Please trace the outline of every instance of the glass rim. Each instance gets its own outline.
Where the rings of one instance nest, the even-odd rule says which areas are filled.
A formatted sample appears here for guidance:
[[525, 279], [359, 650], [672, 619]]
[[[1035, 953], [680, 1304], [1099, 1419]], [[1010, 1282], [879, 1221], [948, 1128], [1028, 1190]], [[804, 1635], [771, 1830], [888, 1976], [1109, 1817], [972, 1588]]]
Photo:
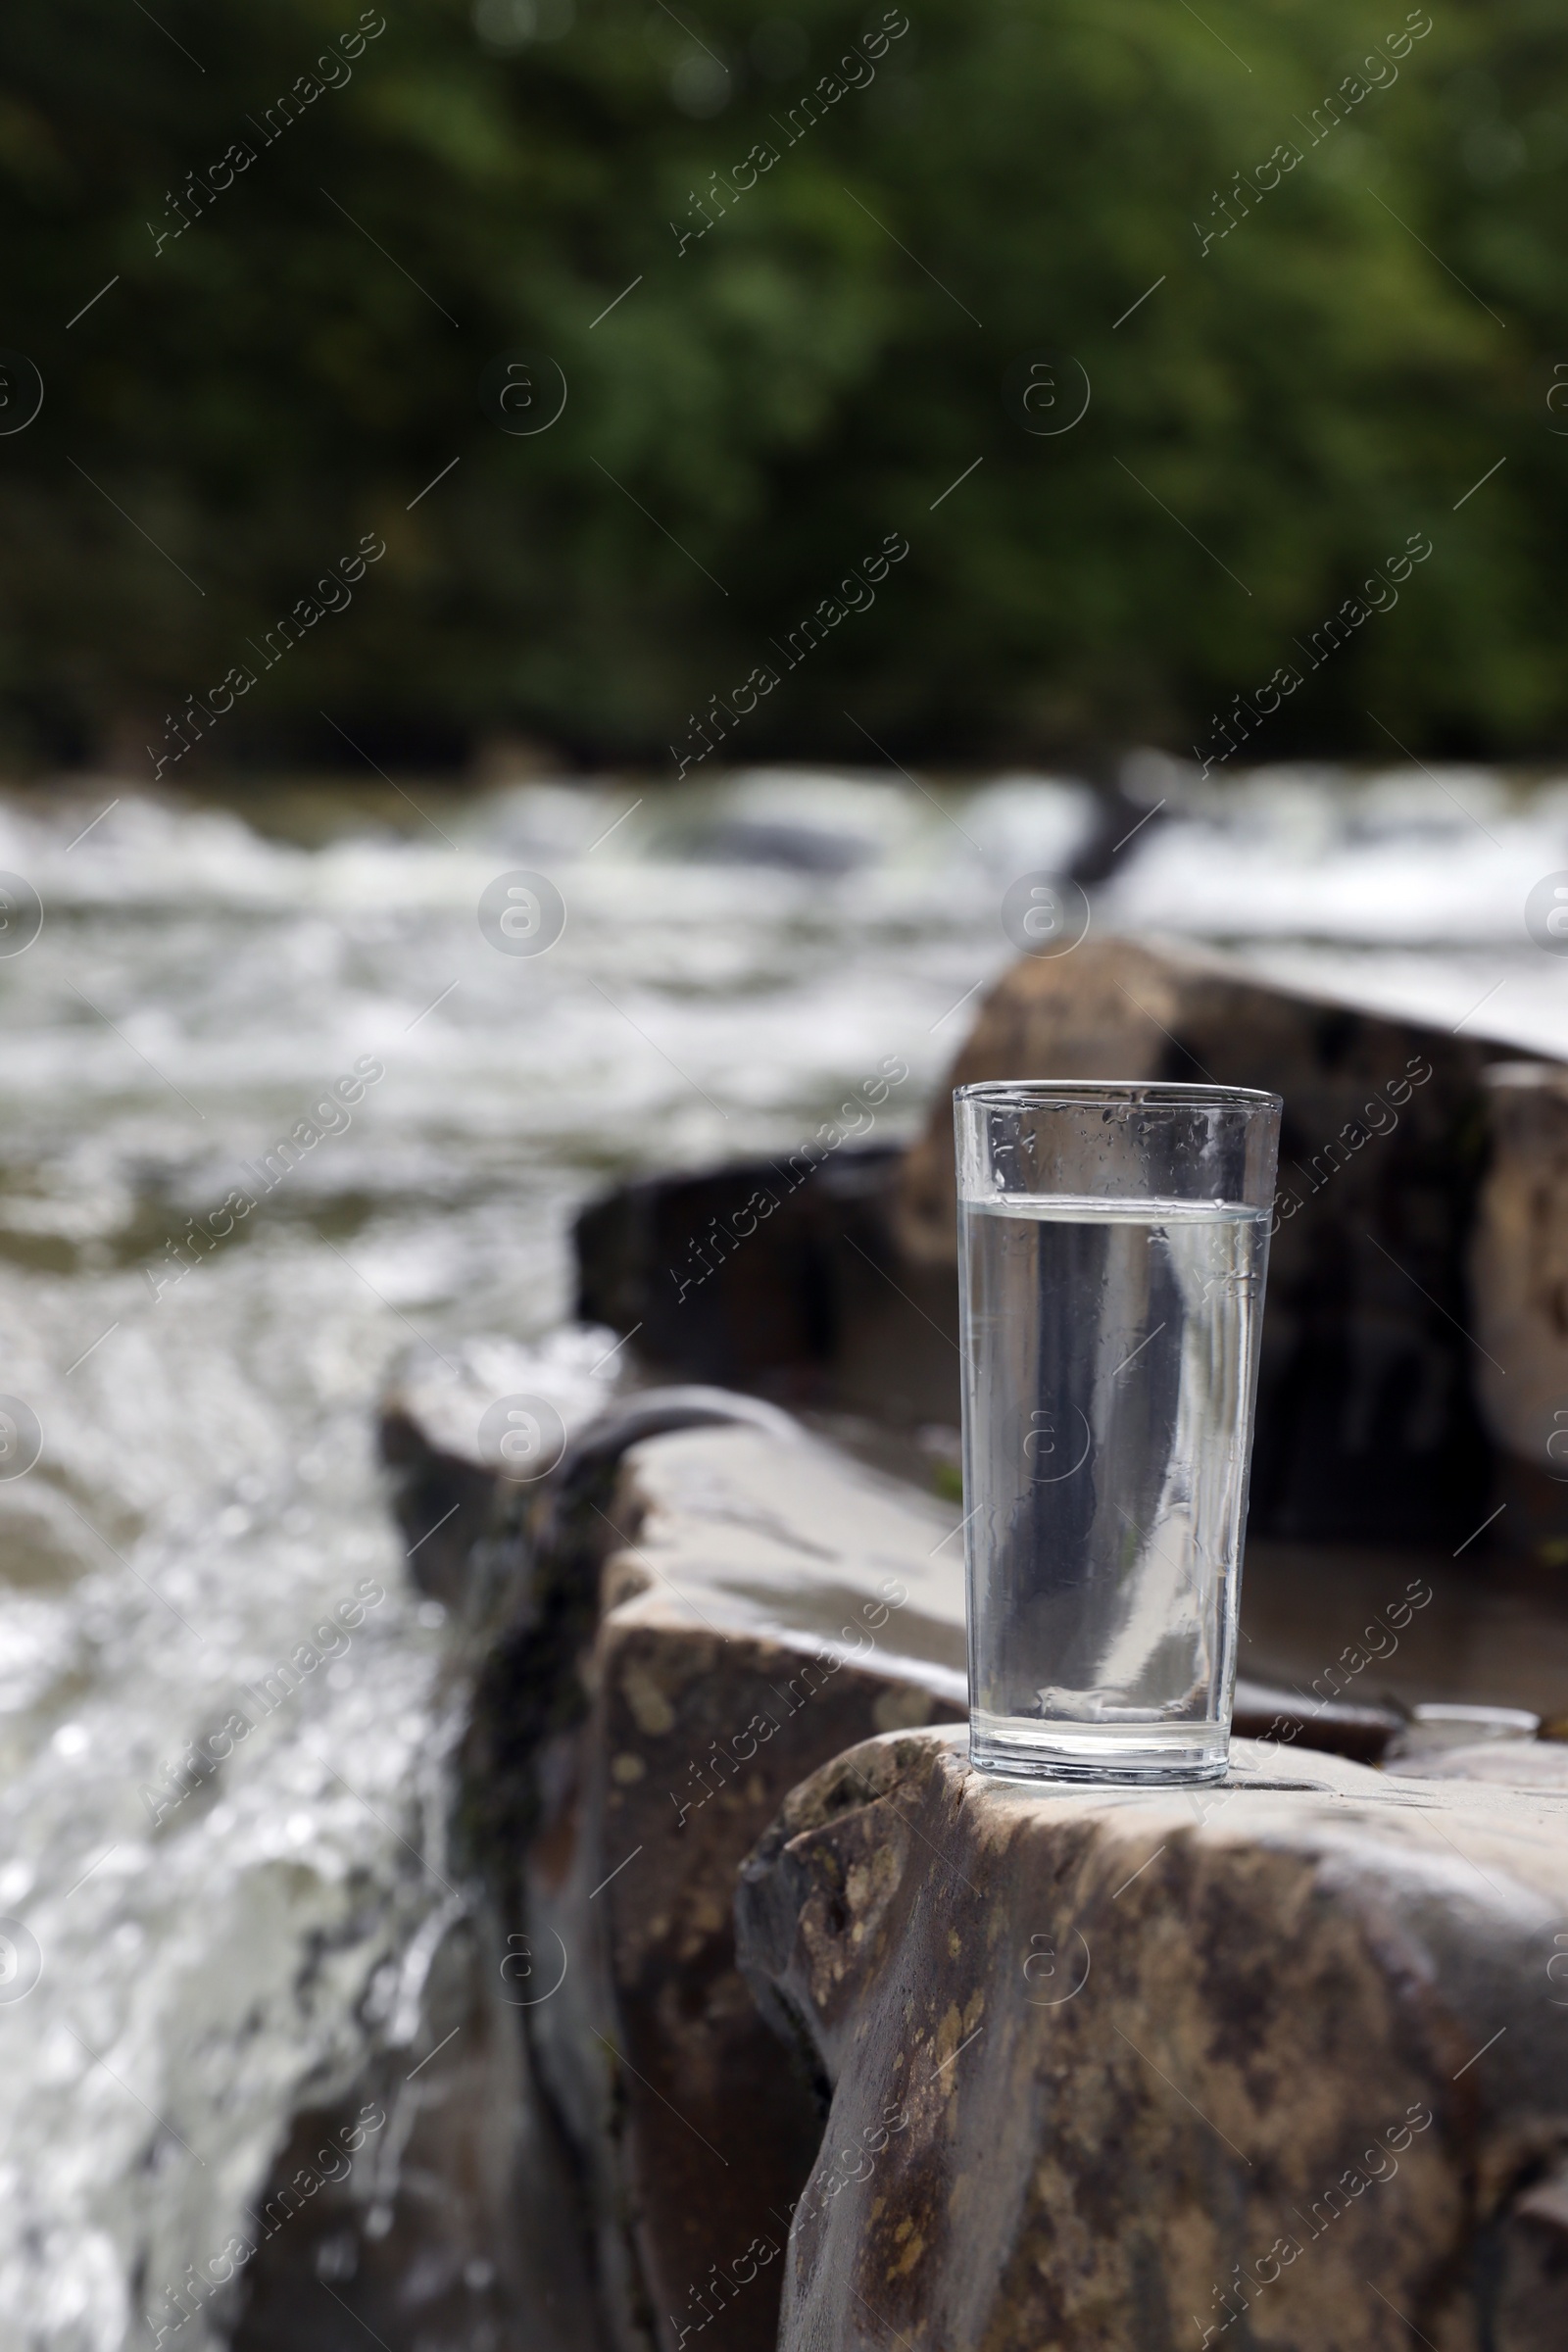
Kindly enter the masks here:
[[1271, 1091], [1222, 1085], [1165, 1081], [1062, 1080], [991, 1080], [971, 1083], [953, 1089], [954, 1104], [994, 1103], [1005, 1106], [1047, 1108], [1111, 1103], [1173, 1108], [1219, 1109], [1228, 1107], [1243, 1111], [1283, 1110], [1283, 1097]]

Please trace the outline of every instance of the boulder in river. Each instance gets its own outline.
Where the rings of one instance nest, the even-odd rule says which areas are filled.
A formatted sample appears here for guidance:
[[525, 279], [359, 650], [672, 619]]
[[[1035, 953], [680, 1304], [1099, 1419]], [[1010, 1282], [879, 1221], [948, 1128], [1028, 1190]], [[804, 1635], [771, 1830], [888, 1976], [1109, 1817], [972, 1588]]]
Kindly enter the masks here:
[[779, 2352], [984, 2345], [988, 2352], [1157, 2352], [1233, 2337], [1263, 2352], [1383, 2352], [1415, 2341], [1452, 2352], [1542, 2352], [1568, 2339], [1568, 1759], [1526, 1794], [1489, 1781], [1386, 1779], [1350, 1762], [1238, 1741], [1228, 1783], [1204, 1789], [1016, 1788], [971, 1772], [962, 1734], [928, 1730], [886, 1736], [835, 1760], [795, 1790], [746, 1865], [738, 1904], [740, 1961], [763, 2007], [791, 2043], [806, 2042], [833, 2091], [827, 2132], [793, 2221]]
[[[1262, 1351], [1250, 1521], [1255, 1535], [1300, 1541], [1429, 1544], [1449, 1551], [1509, 1544], [1548, 1566], [1568, 1566], [1568, 1481], [1548, 1455], [1568, 1354], [1558, 1315], [1557, 1168], [1568, 1127], [1568, 1069], [1539, 1064], [1529, 1085], [1508, 1076], [1503, 1046], [1274, 984], [1214, 954], [1091, 937], [1070, 955], [1019, 960], [992, 990], [908, 1152], [844, 1147], [628, 1186], [587, 1208], [577, 1226], [581, 1309], [631, 1335], [650, 1365], [908, 1428], [957, 1424], [956, 1240], [951, 1087], [990, 1078], [1211, 1081], [1281, 1092], [1285, 1110]], [[756, 1214], [757, 1199], [776, 1195], [776, 1213]]]
[[[475, 1506], [470, 1595], [454, 1595], [486, 1642], [464, 1756], [463, 1848], [487, 1875], [507, 1951], [496, 1955], [525, 2051], [524, 2076], [569, 2151], [606, 2344], [620, 2352], [673, 2352], [684, 2332], [705, 2326], [717, 2352], [772, 2352], [788, 2208], [814, 2157], [821, 2120], [812, 2088], [759, 2017], [733, 1963], [733, 1888], [739, 1864], [794, 1784], [825, 1759], [878, 1731], [964, 1713], [961, 1556], [955, 1509], [862, 1468], [756, 1400], [687, 1389], [632, 1395], [579, 1434], [553, 1478], [527, 1497], [497, 1479], [489, 1507]], [[432, 1416], [422, 1437], [419, 1398], [405, 1383], [392, 1410], [401, 1494], [419, 1521], [465, 1450], [449, 1415]], [[521, 2234], [531, 2244], [547, 2223], [533, 2201]]]
[[[731, 1905], [739, 1867], [800, 1780], [875, 1733], [962, 1718], [964, 1647], [959, 1510], [858, 1464], [759, 1400], [692, 1388], [630, 1394], [577, 1433], [556, 1474], [528, 1495], [495, 1476], [489, 1503], [472, 1511], [471, 1592], [454, 1592], [484, 1652], [464, 1756], [463, 1847], [485, 1874], [494, 1910], [490, 1986], [514, 2012], [534, 2143], [556, 2132], [575, 2184], [574, 2230], [587, 2244], [604, 2342], [620, 2352], [670, 2352], [686, 2330], [735, 2352], [767, 2352], [773, 2341], [789, 2217], [818, 2149], [825, 2078], [808, 2036], [786, 2049], [764, 2026], [735, 1966]], [[483, 1476], [473, 1435], [485, 1407], [481, 1391], [459, 1412], [455, 1391], [401, 1383], [390, 1407], [406, 1523], [422, 1532], [456, 1468]], [[1246, 1685], [1238, 1689], [1238, 1724], [1285, 1742], [1377, 1756], [1405, 1726], [1399, 1708]], [[516, 2176], [519, 2248], [570, 2229], [561, 2210]], [[378, 2302], [365, 2313], [394, 2352], [405, 2352]]]
[[1264, 1326], [1250, 1504], [1252, 1529], [1281, 1537], [1459, 1542], [1473, 1533], [1490, 1506], [1494, 1465], [1476, 1402], [1477, 1348], [1485, 1346], [1486, 1299], [1471, 1297], [1465, 1271], [1489, 1139], [1485, 1065], [1501, 1051], [1465, 1037], [1270, 984], [1216, 956], [1092, 938], [1070, 956], [1020, 959], [990, 994], [902, 1170], [893, 1227], [910, 1262], [956, 1269], [953, 1127], [948, 1088], [989, 1079], [1110, 1078], [1217, 1083], [1278, 1091], [1285, 1102]]

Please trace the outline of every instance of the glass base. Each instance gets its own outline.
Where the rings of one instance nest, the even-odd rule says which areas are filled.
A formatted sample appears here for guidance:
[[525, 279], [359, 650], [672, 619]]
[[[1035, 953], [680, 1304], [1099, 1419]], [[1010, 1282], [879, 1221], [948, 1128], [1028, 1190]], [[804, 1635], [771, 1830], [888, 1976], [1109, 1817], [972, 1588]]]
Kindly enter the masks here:
[[1119, 1724], [1091, 1725], [971, 1715], [969, 1759], [976, 1769], [992, 1777], [1031, 1784], [1194, 1785], [1224, 1780], [1228, 1769], [1229, 1729], [1217, 1725]]

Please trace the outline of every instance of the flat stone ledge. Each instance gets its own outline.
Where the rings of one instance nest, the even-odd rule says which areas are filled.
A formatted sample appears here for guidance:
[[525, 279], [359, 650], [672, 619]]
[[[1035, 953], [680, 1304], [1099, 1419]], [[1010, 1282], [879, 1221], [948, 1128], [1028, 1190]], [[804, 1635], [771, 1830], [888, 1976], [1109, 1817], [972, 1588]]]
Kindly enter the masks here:
[[918, 1730], [878, 1739], [833, 1761], [792, 1793], [743, 1871], [737, 1915], [740, 1965], [774, 2026], [808, 2045], [833, 2091], [827, 2135], [793, 2221], [780, 2352], [977, 2347], [986, 2352], [1165, 2352], [1221, 2338], [1265, 2352], [1386, 2352], [1424, 2339], [1440, 2352], [1541, 2352], [1568, 2341], [1568, 1791], [1433, 1777], [1389, 1779], [1341, 1758], [1236, 1743], [1231, 1783], [1206, 1789], [1021, 1791], [971, 1772], [962, 1731]]

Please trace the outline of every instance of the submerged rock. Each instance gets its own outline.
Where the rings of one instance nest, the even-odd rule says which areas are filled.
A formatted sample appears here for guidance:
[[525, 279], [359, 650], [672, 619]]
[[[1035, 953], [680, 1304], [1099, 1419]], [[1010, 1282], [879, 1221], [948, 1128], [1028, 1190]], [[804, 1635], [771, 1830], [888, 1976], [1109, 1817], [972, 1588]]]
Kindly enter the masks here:
[[487, 2352], [604, 2352], [605, 2336], [569, 2152], [535, 2081], [511, 2007], [518, 1986], [497, 1967], [498, 1933], [481, 1909], [446, 1925], [429, 1961], [406, 2045], [383, 2050], [346, 2098], [300, 2115], [255, 2206], [255, 2235], [230, 2352], [338, 2352], [361, 2331], [394, 2352], [438, 2345], [485, 2346]]
[[738, 1903], [740, 1962], [762, 2007], [789, 2040], [806, 2043], [833, 2091], [827, 2133], [793, 2221], [779, 2352], [840, 2352], [897, 2342], [1006, 2352], [1158, 2352], [1222, 2336], [1274, 2352], [1376, 2352], [1416, 2339], [1452, 2352], [1537, 2352], [1568, 2339], [1568, 2035], [1562, 2021], [1568, 1912], [1568, 1790], [1383, 1778], [1349, 1762], [1238, 1741], [1228, 1784], [1197, 1790], [1016, 1789], [970, 1772], [960, 1732], [885, 1736], [838, 1758], [794, 1792], [745, 1867]]

